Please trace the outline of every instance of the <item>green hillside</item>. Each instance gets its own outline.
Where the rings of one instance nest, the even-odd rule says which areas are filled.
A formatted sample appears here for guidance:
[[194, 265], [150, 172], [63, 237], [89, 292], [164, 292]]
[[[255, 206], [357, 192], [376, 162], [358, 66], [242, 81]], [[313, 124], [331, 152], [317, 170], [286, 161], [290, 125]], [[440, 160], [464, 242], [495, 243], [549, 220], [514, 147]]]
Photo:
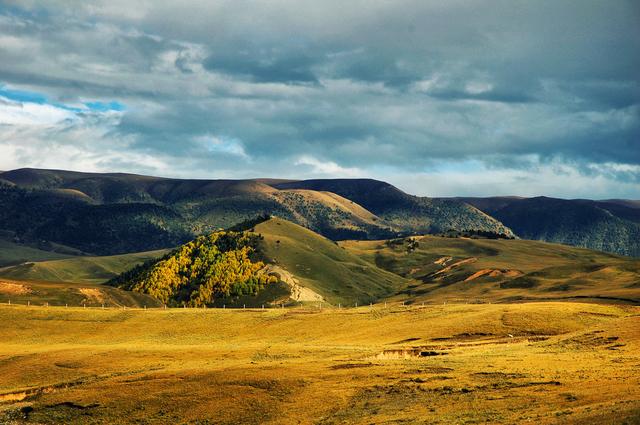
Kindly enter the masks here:
[[[145, 252], [110, 256], [78, 256], [74, 257], [59, 256], [63, 259], [48, 259], [56, 257], [52, 255], [47, 258], [39, 257], [40, 253], [29, 251], [23, 251], [22, 256], [29, 260], [17, 265], [0, 268], [0, 278], [19, 280], [55, 282], [92, 283], [102, 283], [139, 264], [162, 256], [167, 250]], [[0, 255], [0, 262], [5, 261], [10, 258], [3, 251]]]
[[285, 269], [302, 286], [311, 290], [332, 304], [347, 304], [375, 302], [394, 293], [406, 284], [406, 279], [378, 268], [345, 250], [332, 241], [296, 224], [277, 218], [273, 218], [255, 226], [255, 231], [264, 237], [261, 247], [265, 262]]
[[43, 250], [28, 246], [7, 241], [0, 239], [0, 268], [15, 265], [29, 261], [42, 261], [62, 259], [70, 257], [70, 255], [56, 252]]
[[536, 241], [453, 238], [424, 236], [386, 241], [346, 241], [339, 244], [349, 252], [364, 259], [381, 268], [411, 279], [411, 283], [393, 299], [404, 300], [409, 303], [457, 301], [474, 302], [503, 302], [523, 300], [559, 300], [575, 298], [599, 299], [614, 302], [640, 303], [640, 260], [579, 248]]

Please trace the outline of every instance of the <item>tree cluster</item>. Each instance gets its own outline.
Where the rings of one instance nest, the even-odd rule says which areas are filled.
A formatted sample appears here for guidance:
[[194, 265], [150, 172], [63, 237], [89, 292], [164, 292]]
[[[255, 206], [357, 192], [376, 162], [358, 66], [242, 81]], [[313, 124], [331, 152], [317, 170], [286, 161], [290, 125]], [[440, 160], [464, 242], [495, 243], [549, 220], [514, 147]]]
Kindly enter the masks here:
[[246, 232], [220, 231], [203, 236], [183, 245], [159, 260], [139, 266], [112, 280], [110, 284], [124, 289], [148, 294], [166, 304], [172, 306], [185, 305], [195, 307], [210, 305], [217, 299], [231, 296], [254, 295], [267, 284], [278, 280], [264, 272], [264, 263], [255, 260], [257, 243], [261, 236]]

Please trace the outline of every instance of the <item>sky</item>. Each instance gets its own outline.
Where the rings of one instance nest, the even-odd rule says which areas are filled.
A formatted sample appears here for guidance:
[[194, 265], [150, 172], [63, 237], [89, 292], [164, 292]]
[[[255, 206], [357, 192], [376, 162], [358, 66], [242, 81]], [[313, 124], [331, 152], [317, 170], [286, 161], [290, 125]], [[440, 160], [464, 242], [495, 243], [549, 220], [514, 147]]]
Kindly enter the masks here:
[[0, 1], [0, 170], [30, 167], [106, 172], [126, 172], [183, 178], [312, 178], [365, 177], [385, 180], [410, 193], [427, 196], [542, 195], [569, 198], [640, 198], [640, 3], [636, 0], [548, 0], [526, 1], [395, 0], [135, 1]]

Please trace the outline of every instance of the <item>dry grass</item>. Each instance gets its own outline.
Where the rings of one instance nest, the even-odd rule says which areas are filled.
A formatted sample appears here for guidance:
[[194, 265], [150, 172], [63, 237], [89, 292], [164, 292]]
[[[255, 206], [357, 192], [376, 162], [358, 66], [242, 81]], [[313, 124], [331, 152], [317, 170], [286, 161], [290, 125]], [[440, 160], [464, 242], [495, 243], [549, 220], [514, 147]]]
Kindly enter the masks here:
[[0, 281], [0, 294], [11, 296], [12, 295], [24, 295], [29, 294], [33, 292], [31, 288], [26, 285], [17, 283], [6, 282]]
[[138, 310], [55, 308], [12, 306], [0, 307], [0, 401], [0, 422], [9, 423], [326, 423], [638, 423], [640, 419], [640, 307], [571, 303], [534, 303], [524, 304], [430, 306], [422, 308], [381, 307], [333, 310], [291, 309], [255, 310]]

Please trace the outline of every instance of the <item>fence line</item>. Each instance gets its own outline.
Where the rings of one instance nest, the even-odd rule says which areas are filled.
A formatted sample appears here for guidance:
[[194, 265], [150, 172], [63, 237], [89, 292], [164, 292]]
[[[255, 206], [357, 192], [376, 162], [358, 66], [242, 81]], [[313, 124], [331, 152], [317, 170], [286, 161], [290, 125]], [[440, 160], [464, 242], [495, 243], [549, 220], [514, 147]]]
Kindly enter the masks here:
[[70, 305], [68, 302], [63, 304], [54, 305], [44, 300], [41, 304], [32, 303], [30, 299], [23, 303], [16, 303], [15, 300], [7, 299], [4, 301], [0, 301], [0, 305], [9, 306], [16, 306], [52, 308], [75, 308], [109, 310], [139, 310], [143, 311], [152, 310], [214, 310], [231, 311], [254, 310], [260, 311], [288, 309], [340, 311], [344, 309], [365, 311], [369, 310], [402, 309], [411, 309], [449, 305], [482, 304], [491, 304], [490, 301], [475, 299], [448, 299], [441, 302], [430, 301], [420, 302], [412, 302], [408, 301], [392, 302], [387, 301], [376, 304], [371, 302], [368, 304], [360, 304], [356, 302], [353, 304], [345, 304], [339, 303], [335, 305], [327, 303], [315, 303], [292, 305], [285, 306], [284, 302], [272, 305], [264, 304], [257, 306], [249, 307], [244, 304], [241, 306], [228, 306], [224, 304], [221, 306], [208, 306], [194, 307], [185, 305], [173, 307], [168, 307], [167, 305], [157, 306], [150, 306], [144, 305], [135, 307], [120, 305], [108, 305], [104, 303], [89, 305], [85, 302], [75, 305]]

